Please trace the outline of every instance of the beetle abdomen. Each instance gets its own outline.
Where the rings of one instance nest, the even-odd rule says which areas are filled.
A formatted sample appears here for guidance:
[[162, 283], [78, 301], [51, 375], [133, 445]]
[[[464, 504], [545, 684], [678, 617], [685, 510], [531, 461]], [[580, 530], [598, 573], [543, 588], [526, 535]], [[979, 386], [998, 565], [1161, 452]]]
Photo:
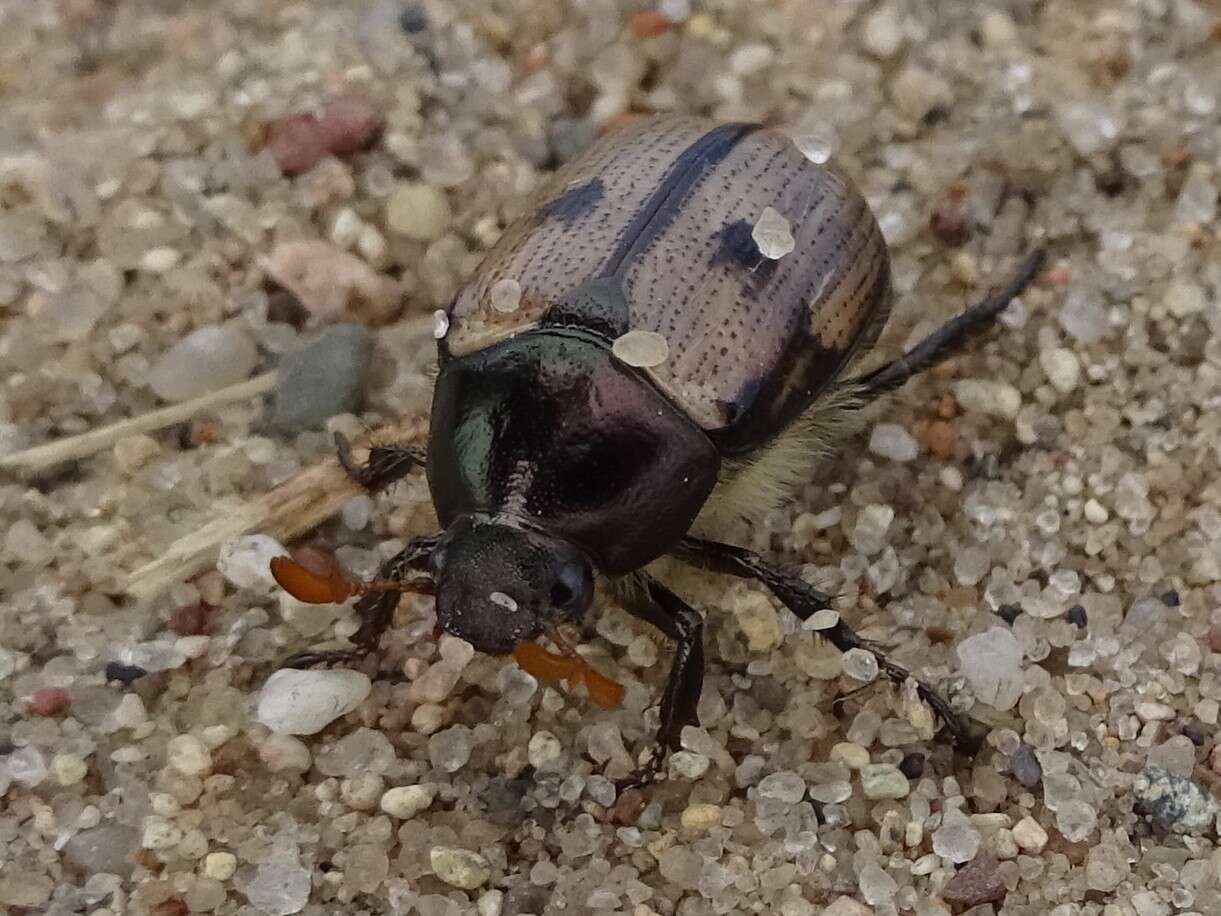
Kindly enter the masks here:
[[[531, 214], [509, 228], [453, 305], [444, 351], [462, 356], [538, 324], [576, 325], [610, 340], [628, 331], [650, 331], [666, 338], [665, 359], [639, 369], [677, 406], [709, 434], [724, 455], [746, 453], [790, 423], [838, 375], [862, 341], [883, 322], [890, 293], [885, 244], [867, 205], [849, 181], [832, 168], [810, 161], [785, 134], [748, 125], [718, 125], [699, 119], [666, 117], [616, 131], [558, 173], [538, 197]], [[521, 285], [520, 301], [513, 312], [492, 307], [492, 287], [508, 278]]]

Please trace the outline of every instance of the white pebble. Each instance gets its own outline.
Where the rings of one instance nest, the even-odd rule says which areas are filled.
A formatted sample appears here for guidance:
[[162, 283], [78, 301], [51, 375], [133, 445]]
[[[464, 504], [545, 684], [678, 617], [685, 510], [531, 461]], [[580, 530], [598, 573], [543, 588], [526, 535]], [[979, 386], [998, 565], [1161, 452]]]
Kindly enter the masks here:
[[303, 773], [309, 770], [312, 765], [312, 757], [308, 746], [297, 738], [290, 735], [272, 733], [258, 748], [259, 757], [271, 772], [294, 772]]
[[504, 278], [492, 285], [490, 292], [490, 298], [493, 309], [499, 312], [508, 314], [517, 311], [521, 304], [522, 288], [519, 282], [512, 278]]
[[234, 854], [222, 851], [210, 853], [205, 857], [204, 866], [204, 872], [205, 876], [217, 881], [225, 881], [232, 877], [236, 870], [236, 858]]
[[795, 242], [789, 221], [771, 206], [765, 208], [752, 230], [752, 237], [764, 257], [775, 260], [781, 258], [794, 250]]
[[193, 735], [187, 734], [174, 736], [168, 743], [166, 757], [168, 765], [186, 775], [201, 776], [211, 771], [212, 763], [210, 751], [201, 740]]
[[840, 615], [835, 610], [828, 608], [818, 610], [805, 622], [803, 629], [818, 631], [831, 629], [839, 623]]
[[380, 807], [383, 812], [401, 820], [409, 820], [425, 810], [431, 805], [435, 797], [436, 791], [433, 785], [396, 786], [388, 790], [381, 796]]
[[141, 846], [146, 849], [161, 850], [169, 849], [177, 845], [183, 838], [182, 831], [177, 827], [162, 817], [155, 815], [149, 815], [144, 818]]
[[528, 759], [531, 766], [538, 770], [549, 768], [553, 766], [562, 759], [563, 751], [561, 743], [555, 735], [548, 731], [542, 730], [535, 733], [531, 738], [528, 745]]
[[87, 776], [88, 768], [86, 761], [78, 755], [74, 754], [61, 753], [54, 756], [50, 763], [49, 772], [53, 779], [61, 786], [70, 786], [80, 782]]
[[1048, 841], [1049, 837], [1045, 829], [1032, 816], [1025, 816], [1012, 829], [1013, 838], [1021, 849], [1037, 854], [1042, 852]]
[[1016, 417], [1021, 407], [1021, 394], [1017, 389], [1008, 383], [989, 380], [973, 379], [965, 379], [957, 382], [954, 387], [955, 398], [963, 409], [968, 412], [977, 412], [1011, 420]]
[[631, 330], [615, 339], [612, 346], [612, 352], [615, 357], [627, 365], [639, 368], [649, 368], [657, 366], [664, 362], [669, 354], [668, 344], [664, 336], [654, 332], [641, 330]]
[[150, 249], [141, 257], [140, 265], [142, 269], [151, 273], [163, 274], [178, 264], [182, 254], [173, 248], [165, 247]]
[[1040, 363], [1052, 387], [1063, 394], [1068, 394], [1075, 389], [1079, 381], [1081, 370], [1080, 361], [1074, 352], [1066, 348], [1051, 348], [1040, 351]]
[[1084, 504], [1084, 513], [1086, 520], [1092, 524], [1099, 525], [1104, 524], [1109, 518], [1109, 512], [1097, 499], [1091, 498]]
[[258, 350], [249, 333], [236, 323], [199, 328], [181, 340], [159, 357], [148, 372], [147, 381], [155, 394], [166, 401], [179, 402], [243, 381], [248, 378], [258, 362]]
[[333, 721], [350, 712], [368, 697], [372, 683], [364, 673], [349, 670], [317, 671], [282, 669], [273, 673], [264, 686], [257, 708], [257, 719], [275, 733], [293, 735], [312, 735], [320, 731]]
[[843, 662], [843, 669], [845, 674], [854, 679], [868, 684], [877, 678], [879, 671], [879, 666], [876, 656], [868, 650], [857, 648], [853, 648], [844, 653]]
[[866, 18], [862, 32], [862, 44], [871, 55], [883, 60], [892, 58], [902, 46], [904, 38], [899, 12], [894, 5], [887, 4], [878, 8]]
[[330, 237], [332, 242], [341, 248], [350, 249], [354, 247], [359, 239], [364, 226], [363, 222], [353, 209], [346, 206], [337, 213], [331, 227]]
[[875, 426], [872, 432], [869, 444], [870, 452], [899, 463], [914, 460], [918, 454], [918, 442], [903, 426], [891, 423], [882, 423]]
[[433, 335], [434, 339], [439, 340], [444, 339], [448, 332], [450, 325], [448, 314], [443, 310], [435, 310], [433, 318]]
[[462, 848], [439, 846], [434, 846], [429, 853], [431, 867], [435, 875], [444, 882], [454, 887], [467, 890], [474, 890], [486, 882], [491, 876], [491, 869], [487, 860], [477, 853]]
[[217, 561], [217, 571], [235, 587], [261, 590], [269, 594], [276, 589], [277, 585], [270, 571], [270, 562], [273, 558], [288, 555], [286, 548], [275, 539], [262, 534], [240, 536], [221, 545]]
[[977, 698], [999, 710], [1008, 710], [1017, 703], [1022, 694], [1024, 679], [1021, 664], [1023, 654], [1021, 646], [1008, 628], [997, 626], [961, 641], [957, 648], [963, 674]]

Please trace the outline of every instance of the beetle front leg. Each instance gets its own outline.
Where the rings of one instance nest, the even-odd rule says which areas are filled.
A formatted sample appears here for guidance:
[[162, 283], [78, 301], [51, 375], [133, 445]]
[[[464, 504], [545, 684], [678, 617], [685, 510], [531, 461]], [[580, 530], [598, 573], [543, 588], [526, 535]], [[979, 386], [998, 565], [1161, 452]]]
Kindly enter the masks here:
[[340, 464], [350, 477], [366, 491], [377, 492], [406, 477], [415, 467], [424, 465], [426, 459], [422, 450], [411, 447], [395, 445], [373, 445], [364, 464], [357, 464], [352, 455], [351, 444], [342, 433], [336, 432], [334, 436], [337, 458]]
[[[389, 628], [401, 597], [401, 592], [392, 590], [372, 591], [361, 597], [353, 606], [361, 625], [351, 639], [356, 648], [349, 650], [306, 651], [292, 655], [283, 662], [281, 667], [301, 669], [358, 662], [378, 649], [382, 635]], [[411, 573], [425, 571], [429, 559], [440, 538], [438, 534], [414, 539], [400, 552], [383, 563], [379, 573], [379, 579], [395, 582], [405, 582]]]
[[698, 724], [697, 706], [701, 695], [705, 668], [702, 616], [671, 591], [652, 578], [644, 578], [639, 589], [625, 596], [622, 603], [630, 614], [653, 625], [675, 642], [674, 656], [661, 701], [660, 712], [661, 723], [657, 735], [657, 747], [647, 767], [633, 775], [629, 782], [635, 784], [647, 783], [658, 771], [668, 752], [681, 748], [681, 732], [685, 726]]
[[[753, 551], [730, 545], [688, 537], [683, 540], [672, 555], [686, 563], [740, 578], [752, 578], [767, 586], [786, 607], [804, 621], [815, 613], [831, 606], [831, 598], [796, 576], [778, 569], [765, 561]], [[877, 661], [879, 670], [900, 687], [911, 677], [915, 680], [918, 695], [934, 712], [951, 734], [956, 745], [968, 749], [977, 745], [979, 737], [953, 709], [943, 696], [870, 644], [841, 619], [832, 627], [817, 632], [841, 652], [853, 649], [862, 649], [871, 653]]]

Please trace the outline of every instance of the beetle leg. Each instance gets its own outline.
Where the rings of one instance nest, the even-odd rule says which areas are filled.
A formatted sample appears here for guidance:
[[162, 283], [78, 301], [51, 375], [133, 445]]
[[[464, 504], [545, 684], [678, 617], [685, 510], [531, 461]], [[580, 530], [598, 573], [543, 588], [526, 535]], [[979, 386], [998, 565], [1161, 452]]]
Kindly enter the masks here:
[[[752, 578], [766, 585], [787, 608], [804, 621], [816, 612], [831, 607], [831, 598], [798, 577], [774, 567], [752, 551], [731, 545], [687, 537], [671, 555], [688, 564], [709, 569], [715, 572], [741, 578]], [[843, 653], [851, 649], [864, 649], [875, 657], [880, 671], [900, 687], [913, 677], [910, 672], [861, 637], [841, 619], [832, 627], [817, 632]], [[918, 679], [913, 678], [919, 696], [934, 712], [951, 734], [955, 744], [968, 749], [977, 743], [978, 737], [968, 725], [952, 708], [947, 700], [933, 688]]]
[[1008, 284], [946, 323], [904, 354], [878, 368], [845, 383], [848, 387], [857, 389], [866, 401], [871, 401], [901, 386], [914, 376], [938, 364], [958, 351], [971, 339], [988, 328], [1009, 303], [1023, 292], [1037, 274], [1043, 262], [1044, 253], [1041, 249], [1033, 252], [1025, 258]]
[[675, 652], [660, 706], [661, 723], [657, 736], [657, 749], [646, 768], [649, 772], [635, 774], [632, 781], [638, 784], [646, 781], [654, 775], [668, 752], [679, 748], [682, 728], [698, 723], [697, 708], [702, 688], [704, 672], [703, 623], [701, 615], [671, 591], [653, 579], [645, 578], [640, 589], [625, 595], [622, 602], [626, 610], [634, 616], [651, 624], [675, 642]]
[[425, 457], [422, 451], [411, 447], [392, 445], [375, 445], [370, 447], [368, 457], [363, 465], [357, 464], [353, 458], [350, 443], [342, 433], [336, 432], [334, 436], [337, 458], [341, 466], [356, 483], [368, 491], [376, 492], [407, 476], [414, 467], [424, 465]]
[[[283, 662], [281, 667], [302, 669], [359, 662], [377, 649], [383, 634], [389, 627], [401, 597], [401, 592], [390, 590], [379, 590], [363, 595], [353, 607], [361, 622], [357, 631], [352, 638], [355, 648], [350, 650], [310, 651], [293, 654]], [[430, 535], [414, 539], [400, 552], [383, 563], [378, 579], [404, 582], [412, 572], [423, 571], [441, 535]]]

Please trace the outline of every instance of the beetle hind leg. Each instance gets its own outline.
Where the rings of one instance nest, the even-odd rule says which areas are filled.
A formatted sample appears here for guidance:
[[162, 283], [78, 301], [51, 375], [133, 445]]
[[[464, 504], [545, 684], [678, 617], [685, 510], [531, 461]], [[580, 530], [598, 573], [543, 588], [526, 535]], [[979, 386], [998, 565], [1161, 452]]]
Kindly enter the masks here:
[[425, 457], [422, 451], [412, 447], [393, 445], [375, 445], [370, 447], [368, 457], [363, 464], [356, 462], [352, 454], [351, 444], [343, 434], [336, 432], [334, 438], [337, 459], [347, 474], [362, 488], [371, 492], [379, 491], [404, 478], [416, 467], [425, 465]]
[[946, 323], [904, 354], [878, 368], [845, 383], [848, 388], [855, 389], [865, 402], [871, 401], [900, 387], [914, 376], [938, 364], [953, 355], [974, 337], [989, 327], [1010, 302], [1021, 294], [1033, 280], [1042, 266], [1044, 255], [1043, 250], [1036, 250], [1025, 258], [1007, 284], [983, 300], [969, 307], [959, 315]]
[[[730, 545], [687, 537], [672, 554], [687, 564], [708, 569], [717, 573], [756, 580], [767, 586], [786, 607], [804, 621], [818, 611], [830, 608], [832, 598], [794, 575], [784, 572], [769, 564], [753, 551]], [[880, 672], [899, 687], [913, 679], [918, 697], [928, 705], [950, 734], [955, 744], [967, 750], [976, 747], [980, 737], [967, 721], [954, 711], [948, 700], [863, 638], [841, 619], [834, 626], [817, 632], [841, 652], [859, 648], [870, 652], [876, 660]]]

